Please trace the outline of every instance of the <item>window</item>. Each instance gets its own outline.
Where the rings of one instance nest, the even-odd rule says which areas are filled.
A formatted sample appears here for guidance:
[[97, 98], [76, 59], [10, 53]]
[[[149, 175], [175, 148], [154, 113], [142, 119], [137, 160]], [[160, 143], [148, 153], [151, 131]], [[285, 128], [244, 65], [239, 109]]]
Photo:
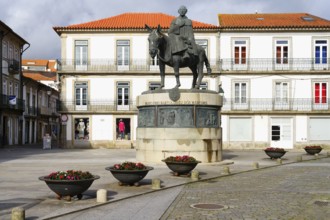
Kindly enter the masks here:
[[129, 83], [127, 82], [118, 82], [117, 85], [117, 102], [118, 110], [129, 110]]
[[76, 69], [81, 70], [87, 70], [88, 54], [88, 41], [86, 40], [76, 40], [75, 43], [75, 61]]
[[204, 39], [196, 39], [195, 41], [197, 45], [200, 45], [205, 51], [207, 57], [208, 55], [208, 40]]
[[324, 83], [319, 82], [315, 82], [317, 83], [314, 83], [314, 103], [317, 104], [321, 104], [327, 103], [327, 83], [323, 82]]
[[161, 87], [159, 86], [161, 85], [160, 82], [149, 82], [149, 90], [155, 90]]
[[278, 102], [288, 102], [288, 82], [276, 82], [275, 85], [275, 101]]
[[330, 118], [324, 117], [319, 117], [317, 118], [310, 118], [309, 121], [309, 135], [310, 141], [329, 141], [330, 133]]
[[3, 92], [1, 92], [5, 95], [7, 95], [7, 80], [5, 79], [3, 79]]
[[14, 88], [14, 94], [17, 98], [18, 96], [18, 85], [19, 84], [15, 83]]
[[86, 82], [76, 82], [75, 85], [75, 95], [76, 109], [79, 110], [86, 110], [87, 108], [87, 101], [88, 83]]
[[245, 40], [235, 40], [234, 43], [234, 63], [237, 64], [246, 64], [246, 51], [247, 47], [246, 42]]
[[75, 125], [74, 129], [76, 130], [74, 132], [75, 136], [75, 140], [80, 140], [84, 141], [85, 140], [89, 140], [89, 134], [90, 130], [89, 122], [89, 118], [75, 118], [74, 121]]
[[13, 50], [13, 45], [11, 44], [9, 44], [8, 57], [9, 59], [13, 59], [14, 55]]
[[3, 43], [2, 54], [4, 58], [8, 58], [8, 43], [5, 41], [3, 41]]
[[20, 60], [19, 57], [19, 50], [16, 46], [15, 48], [14, 53], [14, 59], [18, 61]]
[[315, 64], [327, 64], [327, 41], [325, 40], [316, 40], [315, 43]]
[[252, 118], [230, 118], [229, 121], [229, 127], [230, 125], [229, 132], [229, 137], [230, 141], [251, 141], [253, 140], [252, 131]]
[[288, 64], [288, 41], [286, 40], [277, 40], [276, 43], [276, 63], [279, 64]]
[[234, 96], [235, 94], [234, 101], [236, 103], [247, 103], [247, 83], [243, 82], [236, 82], [238, 83], [234, 83]]
[[271, 128], [272, 129], [271, 132], [271, 140], [274, 141], [279, 141], [280, 139], [281, 134], [280, 133], [280, 126], [276, 125], [272, 125]]
[[13, 95], [13, 83], [11, 82], [9, 82], [9, 95]]
[[127, 66], [129, 65], [130, 53], [130, 41], [128, 40], [118, 40], [117, 43], [117, 62], [118, 66]]

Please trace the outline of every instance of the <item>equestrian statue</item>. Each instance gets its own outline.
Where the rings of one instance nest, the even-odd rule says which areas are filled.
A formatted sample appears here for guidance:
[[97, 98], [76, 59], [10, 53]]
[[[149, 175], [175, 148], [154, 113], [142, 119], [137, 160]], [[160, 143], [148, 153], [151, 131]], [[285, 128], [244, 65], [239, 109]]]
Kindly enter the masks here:
[[165, 65], [173, 67], [176, 79], [176, 84], [175, 88], [179, 88], [181, 85], [179, 77], [179, 69], [182, 68], [189, 67], [193, 74], [192, 89], [199, 89], [203, 76], [203, 67], [205, 63], [208, 74], [211, 74], [211, 70], [209, 62], [204, 49], [199, 45], [196, 44], [193, 32], [192, 21], [186, 17], [187, 9], [185, 6], [181, 6], [178, 11], [180, 15], [172, 21], [168, 32], [168, 36], [162, 32], [160, 25], [155, 29], [150, 28], [146, 23], [145, 27], [150, 33], [148, 38], [149, 44], [149, 53], [152, 58], [154, 58], [158, 55], [161, 80], [160, 89], [164, 87], [165, 71]]

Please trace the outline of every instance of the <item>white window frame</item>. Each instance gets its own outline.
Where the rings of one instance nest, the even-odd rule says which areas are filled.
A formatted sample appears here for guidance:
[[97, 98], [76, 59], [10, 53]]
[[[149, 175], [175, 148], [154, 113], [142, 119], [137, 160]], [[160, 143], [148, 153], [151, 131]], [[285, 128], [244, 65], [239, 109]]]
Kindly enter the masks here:
[[116, 88], [117, 94], [117, 110], [129, 110], [130, 102], [130, 82], [126, 82], [128, 81], [124, 82], [117, 82]]
[[233, 110], [247, 109], [249, 105], [249, 82], [247, 81], [234, 81], [232, 85], [233, 85], [232, 91], [233, 97], [233, 101], [232, 106]]
[[290, 104], [289, 100], [290, 96], [290, 83], [287, 81], [275, 81], [274, 84], [274, 104], [275, 104], [274, 108], [277, 110], [285, 110], [290, 108]]
[[117, 62], [117, 66], [118, 70], [124, 70], [122, 71], [129, 70], [130, 56], [130, 40], [126, 40], [122, 39], [124, 40], [117, 40], [116, 43], [116, 50]]
[[88, 40], [75, 40], [74, 43], [74, 47], [75, 65], [75, 69], [78, 70], [87, 70], [88, 60]]
[[87, 110], [88, 100], [88, 82], [78, 81], [76, 81], [74, 85], [75, 104], [75, 109], [78, 110]]

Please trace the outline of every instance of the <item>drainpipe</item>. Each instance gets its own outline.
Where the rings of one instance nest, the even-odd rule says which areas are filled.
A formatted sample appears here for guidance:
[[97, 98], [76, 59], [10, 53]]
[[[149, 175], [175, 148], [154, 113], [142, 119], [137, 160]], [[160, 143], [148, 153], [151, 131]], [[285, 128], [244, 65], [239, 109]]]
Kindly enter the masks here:
[[2, 95], [3, 87], [2, 78], [3, 70], [2, 59], [3, 61], [2, 53], [3, 55], [2, 48], [3, 43], [2, 43], [4, 36], [4, 32], [0, 30], [0, 58], [1, 56], [0, 63], [0, 95], [0, 114], [0, 148], [4, 147], [3, 146], [3, 123], [2, 106], [2, 101], [3, 93]]

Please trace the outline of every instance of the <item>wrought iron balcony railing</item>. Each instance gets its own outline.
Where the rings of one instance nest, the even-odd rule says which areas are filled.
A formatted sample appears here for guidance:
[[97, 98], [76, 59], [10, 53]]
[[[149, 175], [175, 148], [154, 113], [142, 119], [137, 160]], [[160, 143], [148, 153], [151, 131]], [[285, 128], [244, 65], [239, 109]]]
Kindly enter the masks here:
[[16, 97], [11, 95], [7, 95], [1, 94], [0, 97], [0, 104], [1, 104], [0, 108], [3, 109], [13, 109], [23, 111], [25, 110], [25, 101], [23, 99], [17, 98]]
[[[237, 59], [225, 58], [220, 60], [212, 59], [209, 60], [213, 72], [222, 71], [220, 72], [231, 71], [256, 71], [254, 72], [263, 71], [330, 71], [330, 58], [285, 58], [281, 59], [271, 58], [255, 58]], [[133, 71], [158, 72], [159, 68], [157, 62], [145, 59], [134, 59], [121, 62], [114, 59], [92, 59], [84, 61], [84, 62], [72, 59], [62, 59], [60, 61], [59, 70], [66, 72], [114, 72]], [[166, 72], [173, 73], [173, 68], [166, 66]], [[190, 68], [185, 68], [180, 71], [186, 73], [190, 72]]]
[[226, 71], [330, 71], [330, 59], [312, 58], [311, 59], [307, 58], [297, 58], [275, 59], [270, 58], [268, 59], [259, 58], [239, 59], [241, 60], [236, 59], [232, 59], [228, 58], [229, 59], [221, 59], [220, 62], [220, 68], [219, 66], [221, 72]]
[[29, 116], [36, 116], [37, 114], [37, 108], [35, 107], [33, 107], [26, 105], [24, 115]]
[[95, 100], [93, 101], [86, 101], [86, 103], [81, 104], [74, 101], [61, 101], [60, 104], [60, 111], [63, 112], [71, 112], [75, 111], [84, 112], [102, 112], [123, 111], [137, 111], [136, 103], [132, 101], [127, 102], [125, 103], [121, 103], [117, 101]]
[[309, 98], [298, 98], [284, 99], [266, 98], [234, 99], [223, 98], [223, 104], [222, 111], [266, 111], [284, 111], [305, 112], [309, 112], [330, 111], [330, 99], [326, 99], [322, 100], [323, 103], [314, 102], [316, 100]]
[[[155, 72], [159, 72], [158, 62], [150, 60], [144, 59], [135, 59], [119, 62], [118, 60], [110, 59], [92, 59], [84, 61], [80, 61], [72, 59], [61, 59], [60, 62], [59, 69], [60, 71], [71, 72], [112, 72], [133, 71], [131, 72], [138, 71]], [[209, 60], [211, 67], [212, 71], [219, 71], [219, 63], [215, 60]], [[174, 72], [173, 68], [166, 66], [166, 72]], [[190, 68], [185, 68], [180, 71], [185, 72], [191, 72]]]

